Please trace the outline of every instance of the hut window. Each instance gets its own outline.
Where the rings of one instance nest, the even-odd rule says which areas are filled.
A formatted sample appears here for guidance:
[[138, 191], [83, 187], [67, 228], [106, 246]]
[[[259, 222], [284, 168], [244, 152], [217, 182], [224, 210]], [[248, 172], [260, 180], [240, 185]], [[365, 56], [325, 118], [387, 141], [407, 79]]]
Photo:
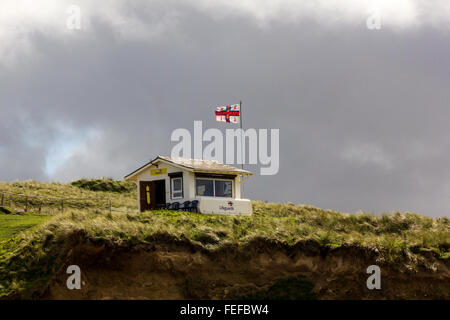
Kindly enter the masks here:
[[182, 177], [174, 177], [176, 178], [171, 178], [171, 191], [172, 199], [179, 199], [183, 197], [183, 181]]
[[214, 196], [214, 182], [213, 180], [205, 179], [196, 179], [196, 186], [197, 196]]
[[215, 180], [215, 196], [218, 197], [232, 197], [232, 181], [220, 180]]
[[199, 196], [222, 197], [232, 197], [233, 191], [232, 193], [233, 184], [233, 180], [214, 179], [210, 179], [196, 178], [196, 195]]

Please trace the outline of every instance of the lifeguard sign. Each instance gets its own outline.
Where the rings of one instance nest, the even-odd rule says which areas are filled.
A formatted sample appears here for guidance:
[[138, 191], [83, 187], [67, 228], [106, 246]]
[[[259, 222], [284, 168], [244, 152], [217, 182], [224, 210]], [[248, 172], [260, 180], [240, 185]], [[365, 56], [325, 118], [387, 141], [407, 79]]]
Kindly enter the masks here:
[[220, 214], [252, 215], [252, 206], [249, 199], [242, 199], [240, 187], [242, 182], [246, 180], [252, 173], [248, 171], [239, 169], [216, 161], [180, 158], [173, 158], [160, 156], [123, 178], [128, 181], [135, 181], [138, 186], [138, 206], [140, 211], [154, 210], [163, 207], [169, 203], [173, 204], [177, 202], [181, 205], [186, 202], [198, 201], [198, 209], [199, 213]]

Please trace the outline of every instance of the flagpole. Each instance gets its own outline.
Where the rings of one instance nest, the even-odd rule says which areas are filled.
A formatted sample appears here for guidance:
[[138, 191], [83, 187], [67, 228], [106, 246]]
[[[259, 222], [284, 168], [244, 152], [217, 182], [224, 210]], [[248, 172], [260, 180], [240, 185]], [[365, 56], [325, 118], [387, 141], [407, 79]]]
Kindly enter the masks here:
[[[245, 157], [244, 152], [244, 145], [243, 126], [243, 120], [242, 103], [242, 99], [240, 102], [240, 119], [241, 137], [241, 150], [242, 170], [244, 170], [244, 161]], [[242, 199], [244, 191], [244, 186], [242, 182], [241, 184], [241, 199]]]
[[243, 129], [243, 118], [242, 105], [242, 101], [240, 101], [240, 120], [241, 138], [241, 150], [242, 170], [244, 169], [244, 158], [245, 160], [244, 150]]

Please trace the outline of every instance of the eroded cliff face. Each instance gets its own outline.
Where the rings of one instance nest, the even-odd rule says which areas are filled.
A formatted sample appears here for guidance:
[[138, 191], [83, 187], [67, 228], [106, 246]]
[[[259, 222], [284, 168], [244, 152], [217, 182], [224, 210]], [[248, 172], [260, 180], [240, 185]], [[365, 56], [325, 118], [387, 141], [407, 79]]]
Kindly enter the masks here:
[[[333, 250], [321, 248], [314, 244], [307, 242], [289, 247], [261, 239], [248, 244], [243, 248], [232, 246], [218, 250], [211, 250], [184, 243], [163, 242], [129, 247], [118, 247], [108, 244], [79, 243], [66, 251], [64, 262], [60, 269], [35, 298], [48, 299], [229, 299], [247, 297], [307, 299], [311, 298], [326, 299], [450, 299], [450, 264], [448, 260], [442, 260], [430, 255], [422, 267], [408, 267], [408, 264], [382, 261], [376, 250], [369, 250], [356, 247], [341, 247]], [[78, 290], [69, 290], [66, 285], [67, 277], [66, 270], [69, 265], [79, 265], [82, 273], [82, 288]], [[374, 264], [381, 267], [381, 290], [368, 290], [366, 284], [367, 279], [370, 275], [366, 273], [367, 267]]]

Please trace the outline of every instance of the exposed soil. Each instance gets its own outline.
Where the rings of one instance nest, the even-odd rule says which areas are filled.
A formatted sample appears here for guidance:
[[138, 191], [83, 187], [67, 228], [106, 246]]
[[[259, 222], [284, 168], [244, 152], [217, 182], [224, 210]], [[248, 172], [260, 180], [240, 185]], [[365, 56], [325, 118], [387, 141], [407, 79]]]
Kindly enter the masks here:
[[[393, 264], [387, 264], [377, 261], [377, 252], [351, 247], [343, 247], [332, 250], [323, 250], [313, 243], [305, 243], [292, 247], [285, 247], [275, 243], [267, 243], [262, 240], [251, 243], [244, 248], [238, 249], [232, 246], [226, 249], [211, 251], [195, 245], [184, 243], [159, 242], [152, 245], [143, 245], [121, 248], [103, 243], [78, 244], [68, 251], [64, 264], [39, 296], [44, 299], [230, 299], [264, 291], [278, 280], [290, 278], [302, 275], [313, 284], [313, 290], [319, 299], [450, 299], [450, 262], [431, 257], [434, 271], [427, 267], [417, 271], [400, 270]], [[80, 266], [82, 274], [82, 288], [78, 290], [69, 290], [66, 286], [67, 275], [66, 268], [72, 264]], [[367, 266], [378, 264], [381, 269], [381, 290], [368, 290], [365, 281], [370, 275], [366, 273]]]

